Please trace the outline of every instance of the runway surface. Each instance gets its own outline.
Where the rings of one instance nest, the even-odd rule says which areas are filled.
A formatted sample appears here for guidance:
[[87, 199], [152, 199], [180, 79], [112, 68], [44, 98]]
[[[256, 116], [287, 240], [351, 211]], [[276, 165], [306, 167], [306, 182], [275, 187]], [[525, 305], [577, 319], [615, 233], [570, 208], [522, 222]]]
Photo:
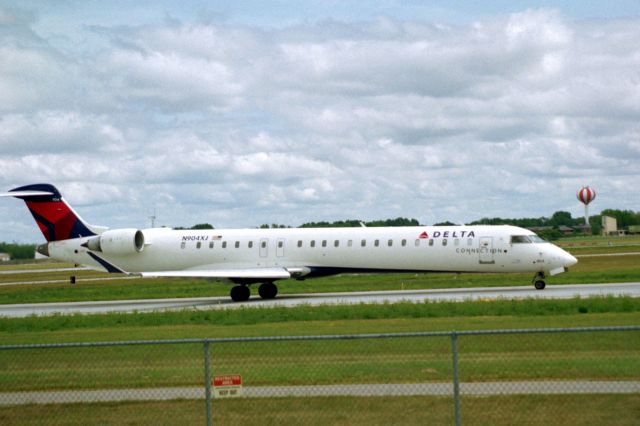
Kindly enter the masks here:
[[282, 295], [272, 300], [263, 300], [255, 295], [247, 302], [236, 303], [231, 301], [229, 297], [208, 297], [190, 298], [79, 302], [0, 305], [0, 316], [9, 317], [24, 317], [32, 315], [69, 314], [81, 313], [85, 314], [115, 312], [137, 312], [190, 309], [231, 309], [247, 307], [271, 307], [278, 306], [291, 307], [303, 305], [311, 306], [326, 305], [344, 305], [365, 303], [374, 304], [402, 302], [487, 300], [506, 299], [564, 299], [576, 297], [607, 296], [623, 296], [640, 297], [640, 282], [623, 283], [565, 285], [550, 285], [544, 290], [536, 290], [531, 286], [466, 288], [450, 289], [328, 293]]
[[[161, 388], [87, 390], [9, 392], [0, 392], [0, 406], [32, 404], [55, 404], [130, 401], [167, 400], [178, 399], [205, 399], [205, 387], [167, 387]], [[306, 397], [329, 396], [449, 396], [453, 395], [453, 385], [449, 383], [415, 383], [413, 384], [363, 384], [341, 385], [287, 386], [244, 386], [242, 390], [244, 397], [256, 398], [267, 397]], [[636, 381], [518, 381], [516, 382], [490, 382], [460, 383], [460, 394], [467, 396], [522, 395], [591, 394], [627, 394], [640, 392], [640, 382]]]

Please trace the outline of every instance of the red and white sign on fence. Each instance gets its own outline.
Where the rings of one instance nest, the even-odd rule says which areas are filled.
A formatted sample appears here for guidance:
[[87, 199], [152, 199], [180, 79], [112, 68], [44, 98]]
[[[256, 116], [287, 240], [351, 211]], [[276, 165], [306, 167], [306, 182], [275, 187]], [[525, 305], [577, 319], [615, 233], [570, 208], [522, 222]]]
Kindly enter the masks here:
[[223, 398], [238, 397], [242, 396], [242, 379], [241, 375], [222, 375], [218, 376], [214, 376], [212, 381], [214, 394], [214, 398]]

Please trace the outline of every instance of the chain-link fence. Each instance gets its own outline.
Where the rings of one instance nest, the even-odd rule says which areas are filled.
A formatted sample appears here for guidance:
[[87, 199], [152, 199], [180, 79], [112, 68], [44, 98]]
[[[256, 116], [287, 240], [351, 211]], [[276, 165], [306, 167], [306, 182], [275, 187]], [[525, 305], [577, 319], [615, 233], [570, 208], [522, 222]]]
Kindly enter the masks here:
[[208, 424], [420, 424], [545, 424], [640, 424], [640, 326], [624, 327], [476, 331], [362, 335], [177, 340], [0, 346], [0, 424]]

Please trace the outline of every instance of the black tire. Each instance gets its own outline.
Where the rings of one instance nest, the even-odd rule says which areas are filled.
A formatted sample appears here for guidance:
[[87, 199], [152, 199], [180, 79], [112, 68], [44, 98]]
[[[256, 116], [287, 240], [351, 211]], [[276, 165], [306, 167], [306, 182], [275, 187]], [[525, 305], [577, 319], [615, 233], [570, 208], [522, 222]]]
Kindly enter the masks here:
[[277, 287], [274, 283], [268, 282], [269, 283], [264, 283], [260, 285], [258, 290], [259, 294], [262, 299], [271, 299], [275, 298], [278, 292], [278, 288]]
[[535, 288], [538, 290], [542, 290], [544, 289], [546, 285], [545, 281], [541, 280], [536, 280], [534, 284]]
[[239, 286], [234, 286], [231, 290], [230, 294], [231, 298], [234, 302], [240, 302], [247, 301], [250, 297], [250, 290], [247, 286], [241, 285], [237, 285]]

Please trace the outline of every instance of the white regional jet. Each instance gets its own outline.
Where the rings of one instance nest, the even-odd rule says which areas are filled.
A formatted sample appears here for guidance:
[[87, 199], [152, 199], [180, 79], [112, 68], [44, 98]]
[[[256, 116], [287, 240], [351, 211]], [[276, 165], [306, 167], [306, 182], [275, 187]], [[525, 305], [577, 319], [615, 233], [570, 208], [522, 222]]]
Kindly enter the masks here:
[[140, 275], [144, 277], [193, 277], [225, 280], [236, 284], [229, 294], [234, 301], [244, 301], [250, 298], [249, 285], [259, 283], [259, 295], [265, 299], [275, 298], [277, 291], [275, 281], [289, 278], [302, 279], [343, 273], [374, 272], [533, 272], [535, 289], [544, 289], [546, 276], [562, 273], [578, 262], [574, 257], [560, 248], [545, 241], [529, 230], [512, 226], [431, 226], [395, 227], [179, 230], [165, 228], [137, 229], [111, 229], [90, 225], [83, 221], [65, 201], [57, 189], [51, 184], [33, 184], [14, 189], [0, 196], [11, 196], [24, 200], [48, 242], [37, 247], [38, 252], [49, 257], [88, 266], [100, 271]]

